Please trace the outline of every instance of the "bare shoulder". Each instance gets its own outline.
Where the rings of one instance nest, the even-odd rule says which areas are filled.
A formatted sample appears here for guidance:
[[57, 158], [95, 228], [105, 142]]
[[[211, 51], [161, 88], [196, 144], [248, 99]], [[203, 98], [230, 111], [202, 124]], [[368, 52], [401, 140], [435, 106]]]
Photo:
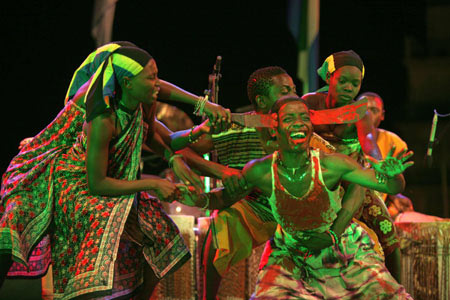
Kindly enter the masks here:
[[102, 114], [101, 114], [93, 119], [90, 123], [89, 121], [87, 128], [89, 128], [91, 132], [95, 132], [97, 134], [101, 134], [109, 136], [114, 136], [118, 134], [118, 132], [116, 132], [115, 119], [115, 114], [114, 114], [110, 112], [106, 112]]
[[255, 159], [251, 161], [246, 164], [243, 170], [249, 174], [251, 174], [254, 172], [258, 172], [262, 171], [269, 170], [271, 166], [273, 154], [271, 154], [259, 159]]
[[264, 178], [271, 174], [271, 168], [273, 153], [267, 156], [259, 159], [252, 160], [246, 164], [243, 170], [243, 174], [248, 182], [254, 186], [259, 186]]
[[301, 98], [306, 101], [307, 100], [318, 99], [320, 97], [320, 93], [316, 92], [312, 92], [304, 94]]
[[93, 119], [93, 122], [97, 122], [98, 123], [103, 124], [103, 126], [114, 127], [116, 118], [116, 115], [113, 113], [109, 111], [107, 111], [101, 114], [97, 117]]
[[332, 170], [343, 170], [348, 169], [356, 163], [353, 159], [346, 155], [339, 153], [328, 153], [321, 151], [320, 152], [320, 161], [321, 165], [327, 169]]
[[326, 93], [316, 92], [312, 92], [306, 94], [301, 97], [302, 99], [310, 109], [324, 109], [325, 105]]

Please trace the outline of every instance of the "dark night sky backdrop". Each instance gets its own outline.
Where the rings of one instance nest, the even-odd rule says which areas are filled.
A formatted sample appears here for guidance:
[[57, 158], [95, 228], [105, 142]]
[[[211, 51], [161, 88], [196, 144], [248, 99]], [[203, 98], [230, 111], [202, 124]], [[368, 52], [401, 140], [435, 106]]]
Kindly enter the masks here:
[[[194, 93], [201, 94], [208, 84], [207, 79], [217, 55], [223, 56], [219, 102], [233, 110], [248, 103], [246, 95], [246, 81], [251, 72], [260, 67], [271, 65], [281, 65], [294, 77], [296, 73], [297, 56], [295, 42], [287, 29], [286, 12], [287, 6], [286, 1], [271, 1], [270, 6], [261, 1], [234, 1], [210, 2], [205, 6], [195, 2], [149, 1], [118, 1], [113, 32], [113, 40], [129, 40], [148, 50], [156, 58], [161, 77]], [[90, 34], [92, 7], [91, 1], [15, 1], [1, 10], [2, 50], [2, 83], [4, 94], [1, 115], [3, 132], [0, 171], [4, 171], [10, 160], [17, 152], [17, 146], [22, 138], [35, 135], [53, 119], [62, 107], [66, 90], [73, 72], [95, 46]], [[391, 114], [400, 113], [395, 121], [400, 121], [408, 115], [400, 112], [407, 111], [407, 85], [403, 63], [405, 35], [423, 36], [423, 1], [321, 1], [320, 62], [332, 52], [351, 49], [359, 53], [365, 62], [367, 74], [361, 91], [373, 90], [380, 93], [389, 101], [386, 105]], [[392, 118], [383, 124], [388, 130], [393, 123]], [[181, 106], [188, 114], [193, 110], [189, 107]]]

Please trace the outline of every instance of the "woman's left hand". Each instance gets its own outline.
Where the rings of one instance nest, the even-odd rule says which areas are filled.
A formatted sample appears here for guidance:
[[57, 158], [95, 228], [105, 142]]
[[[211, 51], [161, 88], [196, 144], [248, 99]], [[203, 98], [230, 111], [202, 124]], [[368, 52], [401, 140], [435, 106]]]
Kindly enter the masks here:
[[392, 155], [395, 151], [395, 146], [393, 146], [384, 160], [379, 161], [369, 156], [367, 158], [368, 161], [375, 170], [376, 171], [390, 178], [394, 177], [404, 172], [404, 171], [415, 163], [412, 161], [406, 161], [413, 155], [413, 151], [409, 151], [405, 149], [401, 151], [395, 156]]

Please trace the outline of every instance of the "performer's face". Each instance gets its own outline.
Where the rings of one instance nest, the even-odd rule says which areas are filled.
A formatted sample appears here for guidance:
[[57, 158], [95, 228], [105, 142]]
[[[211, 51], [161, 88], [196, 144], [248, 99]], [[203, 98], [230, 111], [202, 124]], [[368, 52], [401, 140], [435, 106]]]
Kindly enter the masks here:
[[384, 119], [384, 113], [383, 104], [381, 100], [379, 98], [371, 96], [365, 96], [368, 100], [368, 110], [372, 113], [372, 117], [374, 124], [374, 128], [378, 128], [380, 124]]
[[158, 76], [158, 69], [155, 60], [151, 59], [140, 73], [134, 77], [130, 80], [132, 87], [130, 91], [130, 95], [138, 101], [146, 104], [150, 104], [154, 102], [157, 98], [160, 88], [160, 84]]
[[331, 74], [329, 81], [329, 93], [332, 98], [338, 106], [349, 104], [355, 97], [358, 93], [360, 89], [362, 80], [362, 73], [357, 67], [353, 66], [343, 66]]
[[292, 79], [289, 75], [285, 74], [280, 74], [272, 77], [273, 84], [270, 86], [269, 91], [267, 96], [263, 96], [263, 101], [258, 102], [259, 107], [262, 112], [267, 113], [272, 107], [275, 102], [280, 98], [284, 96], [297, 96], [296, 91], [296, 87]]
[[278, 116], [277, 138], [280, 148], [286, 150], [303, 151], [307, 150], [313, 129], [310, 119], [309, 112], [305, 104], [299, 101], [293, 101], [285, 104], [279, 109]]

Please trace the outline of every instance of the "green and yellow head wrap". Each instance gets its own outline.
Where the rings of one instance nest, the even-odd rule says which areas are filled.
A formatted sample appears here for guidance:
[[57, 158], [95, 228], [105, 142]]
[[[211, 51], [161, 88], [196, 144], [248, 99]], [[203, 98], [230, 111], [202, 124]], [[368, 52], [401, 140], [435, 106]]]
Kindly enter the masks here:
[[87, 57], [74, 74], [70, 85], [66, 95], [66, 102], [74, 96], [80, 87], [92, 77], [89, 87], [84, 100], [86, 107], [86, 121], [90, 121], [96, 116], [102, 113], [111, 106], [111, 101], [116, 95], [119, 82], [126, 76], [131, 78], [139, 74], [152, 58], [149, 53], [129, 42], [113, 42], [97, 49]]
[[362, 78], [364, 78], [365, 70], [362, 60], [358, 54], [352, 50], [347, 51], [343, 51], [334, 53], [326, 58], [326, 59], [322, 65], [317, 71], [318, 74], [325, 82], [326, 80], [327, 73], [332, 74], [336, 70], [344, 66], [354, 66], [361, 70]]

